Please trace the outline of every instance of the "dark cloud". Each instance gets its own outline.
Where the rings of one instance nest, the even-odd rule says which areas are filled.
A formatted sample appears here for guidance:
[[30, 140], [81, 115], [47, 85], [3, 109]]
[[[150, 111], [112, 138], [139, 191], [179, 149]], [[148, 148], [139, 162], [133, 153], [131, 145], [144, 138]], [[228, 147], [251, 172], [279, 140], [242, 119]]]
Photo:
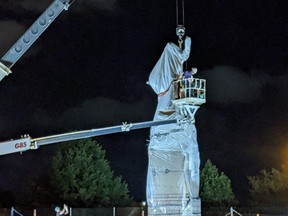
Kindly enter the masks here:
[[261, 99], [261, 89], [269, 80], [269, 76], [265, 75], [265, 73], [259, 74], [254, 74], [250, 75], [246, 72], [236, 68], [229, 66], [216, 66], [212, 69], [203, 72], [203, 76], [207, 79], [207, 86], [208, 92], [207, 98], [209, 102], [217, 103], [221, 104], [242, 103], [253, 103]]
[[[36, 111], [31, 118], [33, 123], [32, 127], [46, 129], [48, 130], [52, 128], [56, 130], [62, 131], [69, 128], [69, 130], [92, 129], [87, 127], [106, 127], [116, 125], [120, 125], [124, 122], [141, 121], [150, 121], [149, 117], [151, 109], [151, 102], [147, 97], [137, 102], [129, 104], [116, 100], [102, 97], [98, 97], [93, 99], [87, 100], [78, 106], [69, 108], [60, 115], [58, 116], [52, 115], [43, 110]], [[133, 112], [133, 116], [131, 115]]]

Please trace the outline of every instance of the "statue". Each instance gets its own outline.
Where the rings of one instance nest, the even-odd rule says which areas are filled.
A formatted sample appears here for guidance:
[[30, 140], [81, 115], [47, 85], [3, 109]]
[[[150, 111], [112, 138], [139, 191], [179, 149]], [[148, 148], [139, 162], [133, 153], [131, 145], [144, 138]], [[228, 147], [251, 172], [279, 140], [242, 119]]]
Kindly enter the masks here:
[[[148, 209], [148, 215], [160, 214], [187, 215], [201, 215], [200, 199], [199, 197], [200, 177], [199, 173], [200, 161], [198, 148], [196, 128], [194, 122], [194, 115], [191, 121], [181, 124], [171, 124], [151, 127], [150, 134], [150, 139], [148, 149], [148, 167], [146, 192]], [[158, 103], [154, 117], [154, 121], [169, 119], [182, 119], [181, 106], [175, 107], [172, 102], [173, 96], [173, 83], [183, 72], [183, 63], [189, 58], [191, 43], [191, 39], [186, 36], [184, 49], [182, 50], [176, 45], [172, 43], [167, 44], [160, 58], [150, 74], [149, 79], [149, 84], [158, 96]]]

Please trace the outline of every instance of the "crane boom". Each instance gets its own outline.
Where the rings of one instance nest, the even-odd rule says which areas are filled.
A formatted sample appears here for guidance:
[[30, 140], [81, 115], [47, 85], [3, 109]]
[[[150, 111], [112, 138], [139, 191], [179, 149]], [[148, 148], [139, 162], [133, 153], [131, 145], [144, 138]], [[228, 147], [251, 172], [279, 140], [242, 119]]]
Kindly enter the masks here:
[[78, 131], [43, 137], [33, 139], [29, 136], [25, 135], [20, 139], [3, 142], [0, 143], [0, 155], [4, 155], [18, 152], [22, 152], [28, 150], [34, 150], [43, 145], [51, 144], [68, 141], [76, 140], [78, 139], [94, 137], [104, 135], [123, 132], [127, 132], [133, 130], [147, 128], [155, 126], [185, 122], [187, 119], [178, 120], [176, 119], [167, 119], [169, 120], [149, 121], [131, 124], [124, 123], [121, 125], [115, 126], [96, 129]]
[[58, 16], [63, 10], [68, 10], [68, 8], [71, 4], [71, 0], [55, 0], [42, 14], [31, 26], [19, 39], [7, 52], [0, 60], [0, 81], [6, 76], [11, 73], [11, 68], [21, 57], [32, 45], [49, 26]]

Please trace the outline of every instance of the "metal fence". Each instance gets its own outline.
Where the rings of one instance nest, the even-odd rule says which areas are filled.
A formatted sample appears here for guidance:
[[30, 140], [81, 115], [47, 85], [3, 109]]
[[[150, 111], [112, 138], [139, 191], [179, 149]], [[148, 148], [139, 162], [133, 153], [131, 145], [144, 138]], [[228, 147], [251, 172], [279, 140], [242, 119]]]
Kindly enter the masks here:
[[[140, 207], [118, 207], [114, 208], [72, 208], [70, 214], [67, 216], [147, 216], [147, 208], [143, 209]], [[243, 216], [288, 216], [288, 204], [287, 207], [235, 207], [234, 209], [238, 212]], [[18, 208], [16, 207], [17, 211], [18, 211], [25, 216], [55, 216], [54, 208], [44, 208], [30, 209]], [[230, 207], [202, 207], [202, 216], [224, 216], [230, 215]], [[0, 209], [0, 216], [10, 216], [11, 209]], [[233, 216], [238, 216], [237, 214], [233, 214]]]
[[[70, 213], [66, 216], [144, 216], [144, 210], [142, 214], [142, 208], [140, 207], [117, 207], [115, 208], [70, 208]], [[19, 212], [24, 216], [54, 216], [55, 214], [54, 208], [42, 208], [30, 209], [20, 208], [20, 207], [15, 209]], [[11, 209], [0, 209], [0, 216], [10, 216]]]
[[[288, 207], [235, 207], [234, 209], [243, 216], [288, 216]], [[206, 207], [208, 208], [203, 207], [202, 210], [202, 216], [220, 216], [231, 215], [230, 212], [230, 208], [228, 207]], [[239, 215], [234, 213], [232, 216], [237, 216]]]

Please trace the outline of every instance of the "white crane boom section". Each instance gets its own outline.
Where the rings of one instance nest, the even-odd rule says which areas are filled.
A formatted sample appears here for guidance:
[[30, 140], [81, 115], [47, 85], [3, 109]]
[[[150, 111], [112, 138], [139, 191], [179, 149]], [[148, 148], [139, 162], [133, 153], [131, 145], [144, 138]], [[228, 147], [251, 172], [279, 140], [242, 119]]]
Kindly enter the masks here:
[[71, 3], [71, 0], [55, 0], [42, 14], [32, 25], [18, 40], [7, 52], [0, 60], [0, 81], [6, 76], [11, 73], [11, 68], [21, 57], [32, 45], [48, 27], [58, 16], [63, 10], [67, 10]]
[[[154, 126], [179, 123], [179, 120], [175, 119], [171, 119], [167, 120], [155, 121], [150, 121], [138, 123], [131, 124], [124, 123], [121, 125], [96, 129], [86, 130], [67, 133], [37, 138], [33, 139], [29, 136], [25, 136], [20, 139], [3, 142], [0, 143], [0, 155], [4, 155], [18, 152], [22, 152], [28, 150], [34, 150], [43, 145], [58, 143], [62, 142], [75, 140], [79, 139], [88, 138], [104, 135], [123, 132], [128, 132], [132, 130], [147, 128]], [[185, 118], [182, 122], [186, 122]]]

